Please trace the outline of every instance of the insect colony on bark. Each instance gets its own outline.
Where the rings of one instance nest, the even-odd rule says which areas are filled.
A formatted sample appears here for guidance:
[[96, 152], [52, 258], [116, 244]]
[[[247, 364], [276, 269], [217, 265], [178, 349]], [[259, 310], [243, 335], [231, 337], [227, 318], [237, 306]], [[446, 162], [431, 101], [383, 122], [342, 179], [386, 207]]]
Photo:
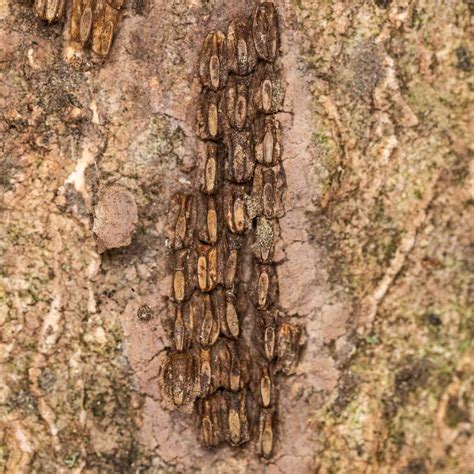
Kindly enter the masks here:
[[[97, 55], [106, 56], [110, 49], [113, 39], [114, 33], [117, 28], [121, 8], [124, 4], [124, 0], [72, 0], [69, 28], [70, 37], [72, 45], [79, 49], [83, 49], [90, 43], [92, 49]], [[37, 17], [50, 23], [60, 21], [64, 18], [66, 7], [66, 0], [34, 0], [34, 11]]]
[[172, 204], [168, 241], [172, 256], [174, 314], [164, 319], [171, 345], [160, 372], [160, 384], [163, 397], [171, 408], [193, 404], [199, 439], [206, 448], [226, 442], [237, 447], [253, 439], [261, 456], [268, 458], [274, 451], [276, 436], [278, 378], [294, 371], [302, 341], [302, 328], [289, 320], [278, 307], [278, 279], [275, 261], [275, 244], [279, 234], [279, 219], [284, 213], [282, 199], [286, 183], [282, 162], [281, 129], [276, 114], [282, 109], [284, 94], [278, 61], [279, 43], [278, 16], [273, 3], [265, 2], [257, 6], [250, 18], [239, 17], [231, 21], [225, 34], [218, 30], [211, 31], [205, 38], [199, 60], [199, 74], [202, 86], [196, 113], [196, 133], [198, 137], [198, 191], [176, 195]]

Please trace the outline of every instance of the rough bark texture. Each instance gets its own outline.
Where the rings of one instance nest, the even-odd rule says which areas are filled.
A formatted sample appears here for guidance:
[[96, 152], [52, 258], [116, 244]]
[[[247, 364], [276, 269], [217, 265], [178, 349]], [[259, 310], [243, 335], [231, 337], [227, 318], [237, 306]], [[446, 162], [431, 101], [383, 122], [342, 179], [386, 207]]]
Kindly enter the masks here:
[[[169, 310], [171, 281], [167, 266], [164, 230], [170, 196], [178, 189], [190, 189], [195, 158], [194, 109], [199, 90], [196, 74], [198, 46], [211, 27], [222, 27], [239, 11], [249, 13], [254, 1], [157, 0], [127, 4], [109, 57], [101, 61], [87, 52], [80, 61], [68, 62], [67, 37], [61, 24], [48, 25], [35, 18], [30, 4], [1, 0], [0, 96], [2, 147], [0, 166], [1, 211], [0, 266], [0, 472], [295, 472], [331, 472], [468, 473], [473, 471], [473, 322], [469, 248], [473, 201], [472, 132], [472, 28], [474, 4], [471, 0], [353, 0], [278, 0], [283, 33], [282, 48], [286, 85], [285, 112], [281, 114], [287, 188], [278, 270], [283, 308], [306, 324], [307, 344], [297, 371], [280, 394], [281, 424], [275, 458], [265, 463], [237, 449], [205, 451], [196, 444], [192, 414], [169, 412], [161, 404], [156, 371], [165, 343], [160, 317]], [[130, 219], [115, 234], [95, 239], [101, 222], [113, 223], [129, 213]], [[126, 208], [139, 211], [136, 229], [134, 212], [113, 208], [121, 199], [102, 200], [112, 184], [125, 195]], [[128, 243], [128, 233], [135, 228], [130, 245], [100, 253], [105, 241]]]

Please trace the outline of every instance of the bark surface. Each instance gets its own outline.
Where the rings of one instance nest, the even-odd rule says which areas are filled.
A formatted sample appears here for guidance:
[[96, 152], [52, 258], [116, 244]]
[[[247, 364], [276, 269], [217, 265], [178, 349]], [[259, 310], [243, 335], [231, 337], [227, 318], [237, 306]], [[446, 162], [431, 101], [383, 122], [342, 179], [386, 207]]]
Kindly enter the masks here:
[[197, 66], [199, 48], [209, 29], [222, 28], [239, 13], [248, 15], [256, 2], [212, 0], [135, 0], [126, 4], [108, 58], [99, 58], [89, 51], [71, 56], [69, 35], [61, 22], [49, 25], [36, 18], [30, 3], [0, 0], [0, 128], [1, 134], [0, 179], [0, 472], [129, 472], [290, 473], [297, 472], [466, 473], [474, 471], [473, 402], [472, 219], [474, 168], [472, 161], [473, 68], [472, 64], [474, 3], [470, 0], [317, 0], [278, 0], [286, 90], [284, 110], [280, 115], [287, 187], [278, 248], [280, 303], [285, 311], [306, 326], [306, 345], [295, 374], [282, 387], [279, 399], [280, 422], [274, 458], [264, 462], [245, 451], [229, 448], [208, 451], [197, 445], [193, 414], [170, 411], [163, 405], [158, 388], [158, 367], [167, 343], [162, 321], [171, 306], [171, 273], [167, 261], [165, 226], [172, 194], [192, 189], [196, 160], [195, 111], [200, 89]]

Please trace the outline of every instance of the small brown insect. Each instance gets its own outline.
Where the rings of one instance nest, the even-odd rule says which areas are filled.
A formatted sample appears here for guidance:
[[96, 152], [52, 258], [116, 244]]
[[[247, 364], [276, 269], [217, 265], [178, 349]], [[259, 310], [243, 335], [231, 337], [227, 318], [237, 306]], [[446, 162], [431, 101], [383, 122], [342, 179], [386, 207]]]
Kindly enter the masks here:
[[249, 225], [248, 216], [246, 206], [246, 195], [241, 192], [237, 187], [228, 186], [224, 189], [223, 202], [223, 213], [226, 224], [229, 231], [235, 234], [243, 234], [247, 229]]
[[187, 330], [184, 319], [183, 314], [183, 306], [179, 304], [176, 308], [176, 312], [174, 326], [173, 337], [176, 351], [183, 351], [185, 347], [185, 344], [188, 338]]
[[256, 328], [255, 339], [257, 346], [264, 357], [269, 361], [273, 360], [275, 356], [276, 340], [278, 316], [275, 310], [265, 310], [263, 311], [258, 311], [256, 315]]
[[45, 14], [47, 1], [45, 0], [35, 0], [33, 8], [35, 13], [37, 17], [43, 20], [47, 19], [46, 18]]
[[93, 19], [93, 15], [91, 7], [86, 7], [82, 13], [80, 20], [79, 31], [80, 42], [84, 46], [89, 39], [92, 27]]
[[230, 372], [230, 391], [237, 392], [243, 390], [248, 385], [250, 377], [250, 362], [248, 358], [248, 350], [244, 347], [240, 347], [236, 344], [229, 346], [232, 354]]
[[220, 431], [220, 420], [218, 414], [219, 410], [215, 408], [215, 398], [206, 398], [204, 399], [198, 399], [197, 404], [197, 412], [201, 443], [208, 448], [215, 446], [221, 442], [219, 435]]
[[226, 175], [227, 179], [239, 184], [247, 182], [252, 179], [254, 167], [255, 166], [253, 154], [252, 139], [250, 131], [243, 131], [241, 132], [232, 130], [228, 133], [226, 142], [228, 155], [226, 162]]
[[226, 291], [219, 285], [211, 294], [211, 295], [216, 316], [219, 321], [219, 326], [222, 335], [230, 339], [234, 339], [238, 337], [240, 333], [240, 318], [235, 307], [235, 298], [232, 292]]
[[281, 79], [274, 66], [270, 64], [262, 64], [257, 67], [255, 74], [252, 78], [250, 87], [251, 93], [251, 113], [255, 115], [254, 108], [258, 113], [269, 114], [273, 114], [282, 111], [284, 99], [284, 90]]
[[65, 0], [47, 0], [46, 4], [45, 19], [50, 23], [61, 19], [64, 13], [65, 4]]
[[201, 195], [197, 197], [197, 230], [199, 238], [203, 243], [214, 244], [217, 242], [220, 231], [220, 225], [221, 219], [217, 212], [216, 200], [213, 196]]
[[196, 119], [196, 132], [199, 138], [203, 140], [211, 140], [215, 141], [219, 139], [224, 129], [223, 116], [224, 118], [223, 110], [222, 97], [220, 93], [211, 91], [207, 91], [202, 96], [199, 104]]
[[255, 158], [258, 163], [268, 166], [273, 166], [279, 163], [281, 159], [281, 131], [279, 121], [273, 118], [273, 116], [262, 116], [254, 121], [254, 140]]
[[264, 217], [258, 217], [256, 226], [254, 243], [252, 245], [253, 252], [257, 260], [261, 263], [268, 264], [273, 262], [276, 238], [278, 234], [278, 225], [276, 220], [270, 220]]
[[228, 66], [231, 71], [239, 75], [247, 75], [255, 68], [257, 61], [257, 56], [253, 40], [251, 33], [250, 20], [245, 18], [239, 18], [234, 20], [229, 24], [227, 34], [227, 50]]
[[231, 353], [228, 346], [228, 342], [222, 338], [212, 347], [212, 382], [213, 392], [221, 388], [226, 389], [230, 389], [230, 383], [229, 376], [231, 364]]
[[245, 392], [234, 394], [227, 392], [216, 392], [205, 399], [197, 401], [196, 411], [201, 441], [207, 447], [216, 446], [226, 441], [235, 446], [241, 445], [249, 440], [249, 429], [248, 422], [247, 401]]
[[201, 427], [201, 438], [204, 446], [209, 447], [216, 446], [227, 440], [228, 435], [228, 415], [229, 411], [228, 407], [228, 403], [223, 392], [218, 392], [205, 399], [202, 403], [198, 403], [197, 411]]
[[176, 250], [180, 250], [184, 248], [189, 248], [193, 242], [194, 233], [196, 222], [196, 211], [195, 198], [193, 195], [185, 194], [176, 194], [172, 200], [170, 212], [170, 217], [169, 244], [172, 249]]
[[34, 5], [34, 9], [36, 16], [41, 19], [49, 22], [50, 23], [55, 22], [61, 20], [64, 14], [65, 6], [65, 0], [35, 0]]
[[119, 20], [119, 10], [115, 8], [111, 3], [100, 1], [96, 1], [94, 12], [94, 20], [92, 28], [92, 50], [97, 54], [101, 56], [106, 56], [109, 52], [113, 40], [114, 32]]
[[275, 326], [268, 326], [264, 328], [264, 336], [263, 340], [265, 355], [268, 360], [272, 360], [274, 358], [275, 350], [275, 337], [276, 339], [275, 330]]
[[230, 290], [234, 289], [235, 279], [238, 267], [238, 249], [230, 249], [225, 265], [224, 282], [225, 287]]
[[298, 325], [292, 324], [286, 321], [282, 321], [278, 329], [277, 337], [276, 354], [278, 359], [277, 364], [277, 368], [287, 375], [294, 373], [299, 356], [301, 347], [304, 343], [304, 337], [303, 328]]
[[177, 407], [188, 403], [192, 400], [194, 388], [194, 373], [195, 361], [190, 353], [182, 352], [171, 352], [168, 356], [163, 368], [163, 387], [167, 396]]
[[266, 408], [270, 407], [270, 405], [274, 405], [275, 401], [275, 395], [273, 381], [272, 366], [264, 359], [258, 361], [254, 364], [251, 383], [252, 391], [255, 398], [261, 407]]
[[79, 44], [81, 43], [81, 19], [85, 8], [83, 5], [83, 0], [72, 0], [71, 15], [70, 24], [69, 29], [70, 27], [70, 32], [71, 40]]
[[92, 42], [92, 50], [97, 54], [101, 56], [106, 56], [110, 50], [113, 38], [114, 29], [114, 25], [113, 21], [104, 18], [100, 18], [94, 25], [93, 29]]
[[197, 283], [198, 288], [203, 292], [208, 292], [214, 289], [218, 282], [218, 246], [211, 246], [199, 243], [196, 247], [198, 256], [196, 269]]
[[210, 293], [201, 293], [197, 291], [193, 295], [190, 305], [193, 318], [193, 326], [196, 342], [200, 344], [203, 347], [207, 347], [213, 345], [217, 340], [220, 330], [220, 323], [218, 315], [216, 312], [215, 303], [212, 299]]
[[255, 170], [252, 192], [252, 196], [257, 207], [257, 215], [272, 219], [283, 217], [283, 192], [285, 181], [282, 169], [280, 165], [272, 168], [258, 165]]
[[245, 443], [249, 440], [249, 433], [246, 393], [245, 391], [242, 391], [238, 394], [232, 394], [226, 393], [227, 405], [227, 428], [228, 433], [227, 440], [233, 446], [238, 446]]
[[257, 7], [254, 13], [252, 31], [256, 50], [259, 56], [266, 61], [273, 62], [276, 57], [278, 46], [278, 15], [272, 2], [264, 2]]
[[274, 265], [257, 265], [255, 269], [255, 273], [253, 277], [253, 287], [251, 293], [254, 306], [258, 309], [267, 309], [276, 303], [278, 295], [278, 278], [276, 269]]
[[224, 321], [225, 323], [225, 336], [232, 338], [237, 338], [240, 333], [240, 322], [238, 314], [236, 308], [235, 309], [234, 297], [226, 294], [226, 302], [225, 317]]
[[208, 88], [216, 91], [224, 86], [227, 79], [226, 43], [225, 34], [218, 30], [212, 31], [206, 36], [200, 56], [199, 67], [199, 74], [203, 85]]
[[263, 191], [262, 195], [263, 207], [263, 215], [268, 219], [276, 217], [276, 190], [275, 175], [273, 170], [269, 169], [263, 171]]
[[[119, 17], [119, 12], [123, 5], [124, 0], [71, 0], [70, 19], [68, 23], [69, 35], [72, 43], [76, 48], [81, 49], [85, 47], [91, 38], [92, 48], [95, 53], [102, 56], [106, 56], [110, 49], [113, 39], [114, 33], [117, 28]], [[35, 14], [41, 19], [50, 23], [59, 21], [63, 19], [65, 15], [66, 5], [66, 0], [35, 0], [33, 7]]]
[[206, 396], [211, 393], [212, 387], [212, 377], [211, 354], [211, 348], [202, 348], [198, 350], [198, 357], [199, 367], [198, 374], [199, 388], [198, 392], [200, 397]]
[[200, 191], [206, 194], [214, 194], [217, 192], [220, 182], [219, 183], [218, 149], [217, 144], [213, 142], [208, 141], [206, 142], [200, 142], [198, 150], [199, 158], [199, 175]]
[[195, 288], [194, 281], [195, 256], [193, 252], [188, 250], [180, 250], [175, 256], [173, 283], [173, 295], [176, 302], [181, 303], [189, 299]]
[[235, 77], [230, 77], [225, 90], [226, 111], [228, 123], [235, 129], [240, 131], [244, 129], [250, 119], [248, 116], [249, 106], [249, 90], [248, 79]]
[[263, 457], [268, 458], [272, 456], [274, 444], [274, 414], [273, 409], [262, 409], [259, 416], [258, 437], [258, 446], [259, 452]]

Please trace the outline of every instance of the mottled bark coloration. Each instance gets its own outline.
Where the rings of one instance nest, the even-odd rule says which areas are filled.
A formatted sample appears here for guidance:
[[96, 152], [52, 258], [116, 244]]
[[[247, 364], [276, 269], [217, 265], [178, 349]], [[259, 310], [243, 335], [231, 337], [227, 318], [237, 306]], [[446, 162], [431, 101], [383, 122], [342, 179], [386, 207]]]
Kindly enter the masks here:
[[123, 6], [123, 0], [73, 0], [70, 6], [66, 0], [35, 0], [33, 7], [35, 13], [37, 17], [50, 23], [57, 22], [65, 19], [65, 13], [67, 10], [68, 16], [65, 23], [68, 25], [68, 36], [70, 40], [70, 45], [77, 50], [81, 50], [85, 47], [91, 44], [91, 49], [98, 55], [104, 57], [108, 55], [113, 40], [114, 34], [117, 29], [120, 18], [120, 11]]
[[[83, 2], [79, 33], [88, 43], [72, 45], [68, 27], [73, 3], [50, 1], [48, 13], [53, 20], [65, 5], [61, 21], [38, 19], [31, 0], [0, 0], [0, 472], [148, 473], [263, 474], [300, 473], [469, 473], [473, 471], [472, 218], [472, 144], [473, 0], [276, 0], [280, 33], [275, 81], [281, 79], [285, 92], [280, 113], [261, 113], [273, 105], [273, 86], [261, 91], [257, 106], [252, 105], [252, 82], [262, 55], [272, 54], [271, 36], [257, 47], [244, 40], [252, 29], [256, 0], [132, 0], [120, 8], [120, 24], [106, 57], [91, 52], [95, 2]], [[199, 210], [199, 239], [204, 247], [218, 245], [223, 232], [238, 239], [256, 238], [243, 253], [233, 247], [217, 265], [225, 280], [198, 299], [200, 331], [187, 332], [191, 316], [186, 278], [196, 274], [198, 255], [187, 259], [179, 252], [193, 248], [196, 234], [181, 230], [173, 242], [165, 229], [169, 213], [187, 220], [195, 204]], [[231, 50], [222, 79], [218, 39], [212, 47], [212, 74], [205, 71], [209, 95], [225, 90], [225, 100], [215, 107], [234, 132], [226, 142], [234, 151], [230, 167], [222, 168], [227, 156], [214, 139], [196, 140], [196, 112], [203, 88], [199, 70], [200, 47], [210, 31], [222, 31]], [[203, 392], [221, 386], [205, 405], [184, 404], [171, 411], [164, 406], [157, 373], [174, 345], [185, 352], [193, 345], [192, 357], [177, 358], [168, 369], [168, 376], [195, 371], [200, 360]], [[121, 246], [103, 250], [93, 228], [100, 224], [102, 191], [119, 187], [134, 198], [127, 226], [101, 228]], [[274, 303], [304, 327], [308, 341], [297, 362], [277, 341], [299, 338], [269, 310]], [[235, 366], [230, 380], [222, 369], [234, 360], [258, 358], [293, 373], [285, 377], [260, 370], [258, 384]], [[254, 163], [237, 151], [246, 146], [247, 115], [258, 112], [261, 119], [253, 122]], [[285, 169], [284, 194], [278, 194], [280, 174], [263, 172], [282, 163]], [[247, 301], [260, 308], [261, 319], [240, 315]], [[217, 449], [204, 448], [196, 433], [212, 444], [224, 429], [226, 438]], [[185, 304], [177, 306], [172, 295], [174, 268], [182, 268], [174, 286]], [[254, 455], [259, 440], [275, 454], [268, 459]], [[235, 352], [235, 340], [249, 340], [249, 353]], [[177, 384], [174, 398], [196, 398]], [[248, 397], [240, 397], [239, 380], [248, 380]], [[239, 298], [226, 298], [237, 280]], [[41, 15], [46, 15], [46, 1], [36, 3]], [[263, 412], [256, 426], [252, 406]], [[223, 203], [215, 199], [226, 182]], [[200, 251], [208, 269], [211, 255]], [[272, 225], [271, 202], [279, 224]], [[226, 88], [211, 88], [223, 79]]]

